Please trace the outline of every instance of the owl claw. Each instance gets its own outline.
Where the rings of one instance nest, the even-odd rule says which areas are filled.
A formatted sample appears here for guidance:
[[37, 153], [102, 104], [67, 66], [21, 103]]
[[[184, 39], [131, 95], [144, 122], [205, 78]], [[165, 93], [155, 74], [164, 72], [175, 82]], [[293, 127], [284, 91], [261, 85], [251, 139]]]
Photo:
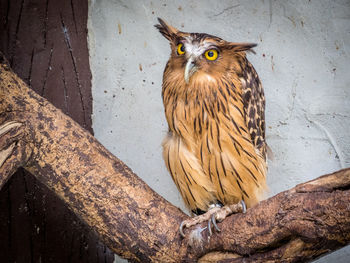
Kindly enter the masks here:
[[[246, 211], [246, 207], [245, 202], [242, 200], [237, 204], [226, 206], [225, 206], [217, 210], [212, 213], [210, 218], [208, 221], [208, 226], [209, 236], [213, 235], [212, 234], [212, 229], [211, 225], [213, 225], [217, 232], [221, 232], [221, 229], [218, 227], [217, 222], [220, 222], [224, 220], [228, 215], [239, 212], [245, 213]], [[207, 213], [211, 211], [210, 209]]]
[[185, 238], [184, 228], [186, 224], [186, 221], [182, 221], [179, 228], [179, 231], [182, 237]]
[[246, 209], [246, 205], [244, 201], [245, 200], [241, 200], [240, 202], [242, 206], [242, 213], [246, 213], [247, 207]]
[[211, 218], [212, 223], [215, 228], [217, 231], [217, 232], [221, 232], [220, 228], [217, 226], [215, 214], [213, 214]]
[[209, 221], [208, 219], [208, 228], [209, 236], [213, 236], [211, 235], [213, 234], [211, 225], [213, 225], [217, 232], [221, 232], [220, 228], [217, 225], [215, 216], [216, 216], [215, 212], [211, 217]]
[[209, 236], [213, 235], [212, 234], [212, 232], [211, 223], [212, 219], [210, 220], [208, 220], [208, 228]]
[[208, 232], [209, 238], [213, 233], [212, 228], [212, 224], [217, 232], [221, 232], [221, 229], [218, 227], [217, 222], [221, 222], [222, 221], [229, 215], [235, 213], [240, 213], [238, 212], [245, 213], [246, 211], [246, 205], [245, 203], [242, 199], [239, 203], [222, 207], [214, 207], [210, 209], [204, 214], [197, 216], [187, 220], [184, 220], [180, 225], [179, 230], [180, 234], [183, 238], [186, 236], [184, 232], [184, 229], [195, 225], [200, 224], [206, 221], [208, 222]]

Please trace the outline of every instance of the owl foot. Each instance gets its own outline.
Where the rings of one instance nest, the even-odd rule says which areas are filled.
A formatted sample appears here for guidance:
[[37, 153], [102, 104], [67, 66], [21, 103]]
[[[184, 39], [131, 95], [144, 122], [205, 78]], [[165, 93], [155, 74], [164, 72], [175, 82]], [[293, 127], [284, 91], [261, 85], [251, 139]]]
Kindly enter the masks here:
[[245, 213], [246, 211], [246, 205], [244, 201], [242, 199], [239, 203], [230, 205], [227, 205], [221, 208], [213, 214], [211, 216], [210, 220], [208, 220], [208, 226], [209, 236], [213, 235], [212, 234], [212, 228], [211, 224], [213, 225], [217, 232], [221, 232], [220, 228], [217, 226], [217, 222], [221, 222], [228, 216], [234, 213], [240, 213], [238, 212]]
[[182, 237], [185, 237], [184, 228], [188, 228], [190, 227], [207, 221], [208, 222], [208, 226], [209, 236], [213, 235], [212, 234], [212, 224], [216, 230], [216, 231], [220, 232], [221, 231], [219, 227], [217, 226], [217, 222], [220, 222], [224, 220], [228, 215], [241, 212], [244, 213], [246, 212], [246, 206], [244, 201], [243, 200], [236, 204], [228, 205], [221, 207], [216, 206], [210, 209], [204, 214], [197, 216], [187, 220], [184, 220], [181, 224], [179, 228], [179, 231]]

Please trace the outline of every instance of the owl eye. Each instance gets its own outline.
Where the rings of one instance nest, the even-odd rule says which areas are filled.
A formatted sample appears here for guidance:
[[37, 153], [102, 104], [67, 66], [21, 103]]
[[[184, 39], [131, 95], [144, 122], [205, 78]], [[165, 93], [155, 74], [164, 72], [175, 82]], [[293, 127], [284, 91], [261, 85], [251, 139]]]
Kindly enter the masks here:
[[185, 48], [183, 44], [181, 42], [179, 45], [178, 43], [177, 49], [177, 53], [178, 55], [182, 55], [185, 54]]
[[211, 49], [209, 50], [208, 50], [205, 52], [205, 56], [207, 60], [213, 61], [217, 59], [218, 55], [218, 51], [215, 49]]

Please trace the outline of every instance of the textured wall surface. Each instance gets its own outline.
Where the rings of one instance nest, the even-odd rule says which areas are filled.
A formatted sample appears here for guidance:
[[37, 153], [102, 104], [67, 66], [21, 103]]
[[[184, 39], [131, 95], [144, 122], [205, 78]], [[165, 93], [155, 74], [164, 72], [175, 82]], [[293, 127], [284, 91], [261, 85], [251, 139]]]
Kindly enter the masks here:
[[[274, 153], [274, 160], [269, 162], [268, 182], [271, 196], [297, 184], [350, 165], [350, 4], [349, 0], [323, 1], [260, 1], [126, 1], [96, 1], [90, 0], [89, 32], [90, 60], [93, 77], [93, 127], [96, 137], [110, 150], [127, 164], [155, 190], [174, 204], [183, 208], [183, 204], [175, 186], [167, 172], [161, 156], [161, 141], [167, 130], [161, 98], [162, 73], [170, 52], [167, 40], [161, 36], [153, 26], [159, 16], [181, 30], [193, 32], [206, 32], [234, 42], [254, 42], [259, 44], [255, 50], [257, 55], [248, 55], [260, 76], [264, 86], [267, 100], [266, 112], [267, 130], [267, 141]], [[319, 260], [319, 262], [348, 262], [350, 249], [346, 248]]]

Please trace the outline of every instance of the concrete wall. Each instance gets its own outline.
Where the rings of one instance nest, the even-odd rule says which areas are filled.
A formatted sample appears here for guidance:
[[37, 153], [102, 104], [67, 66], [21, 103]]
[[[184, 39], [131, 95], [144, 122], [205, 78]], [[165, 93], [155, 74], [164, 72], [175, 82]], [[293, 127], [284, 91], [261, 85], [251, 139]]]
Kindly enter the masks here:
[[[182, 201], [176, 188], [165, 168], [161, 155], [161, 141], [167, 130], [161, 98], [162, 73], [170, 52], [167, 40], [161, 36], [153, 26], [159, 16], [181, 30], [192, 32], [206, 32], [231, 41], [257, 42], [256, 55], [249, 54], [249, 58], [259, 74], [265, 89], [267, 104], [266, 109], [267, 141], [274, 153], [274, 160], [269, 163], [268, 182], [271, 196], [297, 184], [350, 165], [350, 73], [350, 0], [327, 1], [323, 0], [265, 1], [164, 1], [90, 0], [89, 32], [90, 60], [93, 77], [93, 98], [94, 102], [93, 125], [96, 137], [111, 151], [128, 165], [156, 191], [175, 205], [184, 208]], [[318, 262], [347, 262], [350, 250], [346, 248]]]

